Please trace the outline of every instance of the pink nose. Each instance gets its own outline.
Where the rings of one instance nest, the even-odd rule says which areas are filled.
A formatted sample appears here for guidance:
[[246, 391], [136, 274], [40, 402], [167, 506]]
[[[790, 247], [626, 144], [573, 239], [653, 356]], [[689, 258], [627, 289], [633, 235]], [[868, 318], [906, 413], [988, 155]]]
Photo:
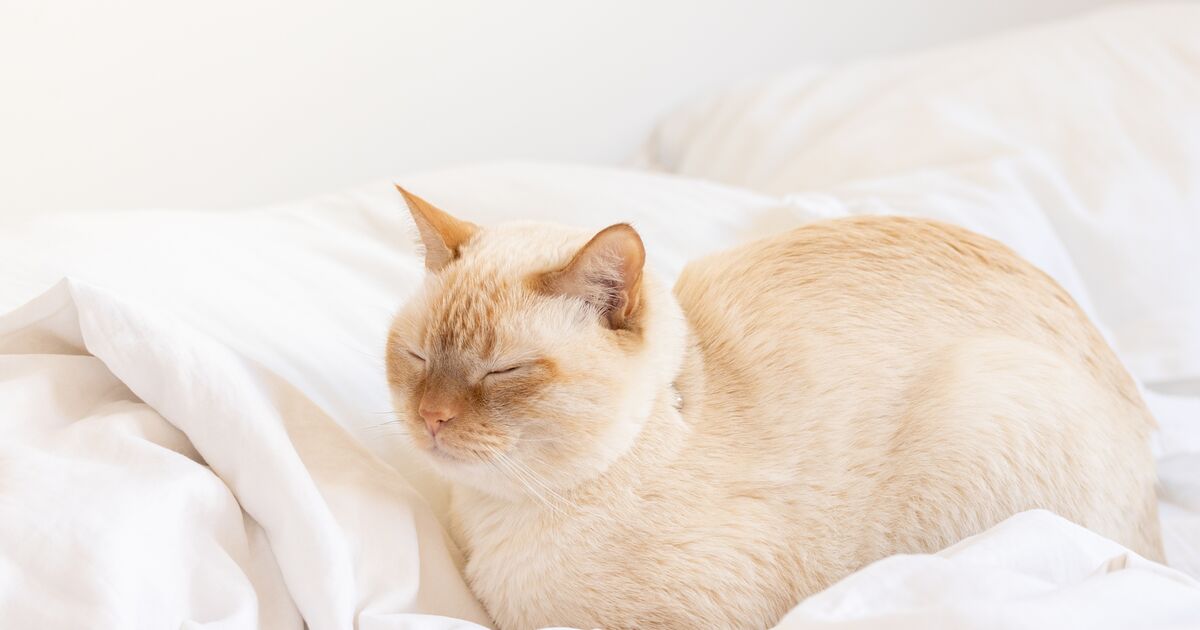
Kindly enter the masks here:
[[420, 407], [419, 412], [425, 423], [429, 431], [431, 436], [435, 436], [446, 423], [454, 419], [455, 413], [451, 407], [443, 405], [435, 406], [428, 405], [423, 401]]

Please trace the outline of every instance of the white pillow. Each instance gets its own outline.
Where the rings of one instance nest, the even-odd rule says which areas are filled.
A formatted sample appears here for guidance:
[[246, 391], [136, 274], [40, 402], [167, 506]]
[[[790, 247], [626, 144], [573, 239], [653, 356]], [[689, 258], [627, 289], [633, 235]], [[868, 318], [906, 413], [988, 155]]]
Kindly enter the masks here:
[[1020, 214], [1017, 226], [1039, 212], [1070, 253], [1100, 318], [1134, 373], [1150, 381], [1200, 379], [1200, 85], [1200, 5], [1123, 7], [1077, 20], [932, 52], [829, 69], [808, 69], [763, 83], [726, 91], [668, 117], [650, 140], [642, 161], [659, 169], [735, 184], [778, 195], [809, 191], [831, 192], [861, 211], [873, 211], [905, 198], [904, 212], [939, 216], [950, 205], [961, 221], [999, 225]]

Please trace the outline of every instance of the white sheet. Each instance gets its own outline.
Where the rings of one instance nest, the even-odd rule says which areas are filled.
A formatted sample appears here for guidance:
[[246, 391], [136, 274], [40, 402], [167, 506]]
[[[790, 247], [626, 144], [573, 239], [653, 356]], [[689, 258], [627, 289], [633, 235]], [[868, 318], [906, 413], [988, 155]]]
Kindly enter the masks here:
[[[0, 553], [5, 565], [0, 616], [6, 628], [169, 628], [199, 625], [233, 628], [301, 628], [301, 618], [312, 628], [412, 628], [407, 612], [440, 613], [487, 624], [487, 618], [462, 581], [433, 513], [404, 480], [353, 440], [288, 380], [152, 307], [127, 302], [95, 286], [75, 282], [62, 284], [0, 322], [6, 381], [1, 396], [8, 426], [0, 454], [6, 472], [0, 526]], [[442, 622], [429, 627], [447, 628], [465, 625]]]
[[799, 605], [780, 622], [777, 630], [801, 630], [839, 628], [870, 628], [874, 630], [941, 628], [971, 629], [1122, 628], [1186, 627], [1200, 622], [1195, 580], [1140, 557], [1049, 512], [1032, 510], [1015, 516], [980, 535], [959, 543], [935, 555], [894, 556], [873, 564]]
[[[389, 316], [422, 274], [396, 193], [383, 182], [349, 193], [281, 207], [238, 213], [125, 213], [53, 218], [0, 231], [0, 309], [15, 306], [44, 291], [65, 274], [74, 278], [0, 321], [0, 586], [0, 622], [7, 627], [298, 627], [302, 618], [312, 628], [448, 628], [488, 622], [462, 582], [439, 525], [445, 492], [393, 432], [382, 370], [382, 345]], [[836, 622], [856, 627], [919, 627], [933, 619], [989, 628], [993, 618], [1034, 628], [1054, 618], [1058, 627], [1164, 627], [1200, 624], [1200, 587], [1180, 573], [1136, 559], [1113, 544], [1047, 515], [1034, 513], [934, 557], [895, 559], [877, 564], [797, 609], [784, 628]], [[512, 164], [412, 176], [401, 181], [437, 203], [485, 224], [504, 218], [549, 218], [596, 227], [631, 218], [645, 236], [653, 267], [668, 275], [698, 254], [845, 210], [838, 197], [805, 196], [787, 200], [680, 178], [599, 169]], [[1189, 446], [1200, 440], [1187, 399], [1165, 399], [1175, 432], [1164, 444], [1169, 559], [1180, 568], [1197, 568], [1200, 458]], [[1047, 264], [1065, 259], [1037, 224], [1017, 215], [1014, 223], [995, 225]], [[1078, 624], [1054, 616], [1086, 604]], [[969, 217], [969, 203], [951, 209]]]

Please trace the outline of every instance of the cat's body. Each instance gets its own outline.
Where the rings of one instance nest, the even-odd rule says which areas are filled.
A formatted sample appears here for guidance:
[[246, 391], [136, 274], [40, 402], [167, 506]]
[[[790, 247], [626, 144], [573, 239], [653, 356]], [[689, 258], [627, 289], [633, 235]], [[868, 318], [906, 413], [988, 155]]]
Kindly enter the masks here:
[[[610, 386], [613, 398], [638, 401], [636, 431], [627, 438], [597, 438], [613, 448], [585, 476], [556, 478], [545, 432], [512, 444], [510, 452], [525, 463], [504, 466], [525, 489], [513, 492], [463, 474], [453, 496], [453, 518], [468, 555], [466, 571], [470, 584], [504, 630], [559, 625], [582, 627], [768, 627], [801, 599], [870, 562], [895, 553], [935, 551], [1023, 510], [1045, 507], [1153, 558], [1161, 557], [1148, 438], [1153, 423], [1131, 379], [1075, 304], [1049, 279], [996, 242], [938, 223], [894, 218], [867, 218], [819, 223], [691, 264], [674, 289], [687, 325], [668, 294], [649, 283], [634, 282], [636, 317], [612, 343], [632, 356], [653, 351], [653, 378], [631, 374], [642, 385]], [[577, 263], [553, 247], [529, 268], [541, 273]], [[642, 351], [636, 344], [652, 333], [666, 339]], [[460, 268], [471, 266], [471, 243], [462, 242]], [[572, 369], [560, 364], [555, 376], [569, 379]], [[485, 231], [475, 246], [486, 250]]]

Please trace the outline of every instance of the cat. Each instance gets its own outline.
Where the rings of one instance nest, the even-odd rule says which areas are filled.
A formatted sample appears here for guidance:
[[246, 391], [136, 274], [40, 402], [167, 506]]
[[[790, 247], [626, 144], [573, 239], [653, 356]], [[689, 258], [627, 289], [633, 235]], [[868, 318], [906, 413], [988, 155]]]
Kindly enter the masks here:
[[766, 628], [801, 600], [867, 564], [892, 554], [934, 552], [1025, 509], [1046, 508], [1155, 560], [1162, 558], [1149, 439], [1154, 423], [1134, 382], [1078, 306], [1054, 281], [996, 241], [947, 224], [910, 218], [862, 217], [823, 221], [693, 262], [682, 272], [673, 293], [644, 271], [644, 244], [633, 227], [620, 223], [593, 234], [554, 225], [516, 224], [484, 228], [453, 217], [401, 188], [424, 246], [427, 280], [396, 317], [387, 341], [387, 373], [395, 405], [415, 444], [452, 484], [451, 529], [466, 551], [465, 577], [500, 629], [517, 630], [557, 625], [591, 628]]

